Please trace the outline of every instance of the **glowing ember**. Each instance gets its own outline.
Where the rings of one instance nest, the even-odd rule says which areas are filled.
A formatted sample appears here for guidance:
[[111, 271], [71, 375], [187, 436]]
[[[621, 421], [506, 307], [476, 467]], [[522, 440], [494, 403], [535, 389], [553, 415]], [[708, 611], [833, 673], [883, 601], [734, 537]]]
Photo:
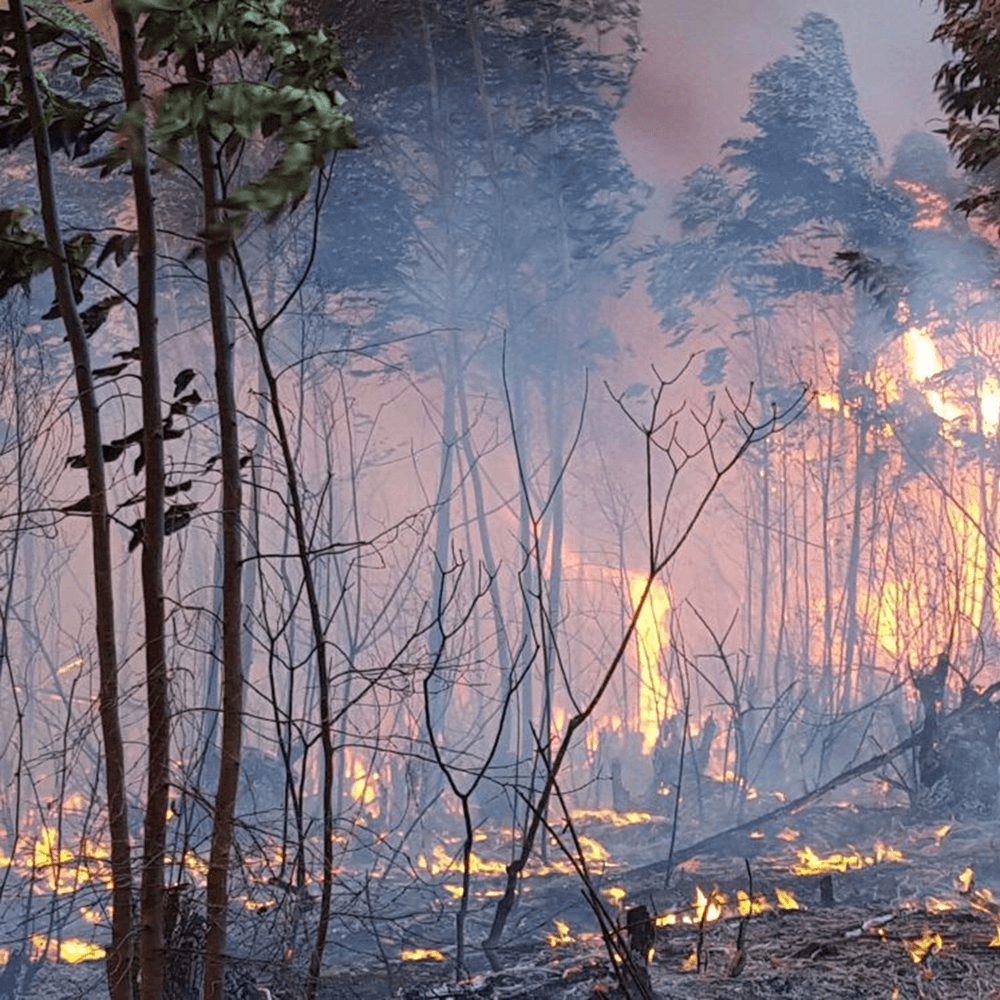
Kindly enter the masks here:
[[691, 953], [681, 964], [681, 970], [685, 972], [697, 971], [697, 950], [693, 949]]
[[799, 903], [792, 893], [780, 888], [775, 888], [775, 895], [779, 909], [784, 910], [798, 910], [802, 908]]
[[925, 901], [924, 908], [927, 913], [932, 914], [953, 911], [959, 908], [958, 903], [952, 900], [944, 900], [934, 897], [928, 897]]
[[436, 949], [415, 948], [400, 951], [399, 958], [404, 961], [424, 961], [428, 960], [439, 961], [445, 961], [446, 957], [442, 952]]
[[548, 944], [553, 947], [572, 943], [574, 940], [573, 936], [569, 933], [569, 925], [561, 920], [557, 919], [553, 921], [556, 928], [556, 933], [547, 933], [547, 940]]
[[786, 827], [776, 834], [777, 838], [787, 842], [792, 842], [798, 839], [800, 835], [800, 831]]
[[930, 932], [926, 927], [920, 939], [903, 940], [913, 964], [923, 964], [926, 958], [930, 955], [938, 953], [944, 948], [944, 943], [939, 932]]
[[934, 833], [939, 845], [952, 829], [950, 824], [945, 824], [935, 830]]
[[971, 866], [967, 866], [957, 877], [956, 881], [958, 887], [958, 891], [964, 895], [968, 895], [974, 887], [975, 879], [975, 874], [974, 870]]
[[857, 870], [887, 861], [905, 861], [904, 855], [897, 849], [875, 842], [872, 855], [867, 855], [834, 853], [826, 857], [819, 857], [808, 845], [799, 850], [799, 863], [793, 866], [792, 871], [799, 875], [812, 875], [835, 872], [845, 872], [851, 870]]
[[1000, 948], [1000, 924], [996, 924], [993, 937], [990, 941], [988, 946], [992, 948]]

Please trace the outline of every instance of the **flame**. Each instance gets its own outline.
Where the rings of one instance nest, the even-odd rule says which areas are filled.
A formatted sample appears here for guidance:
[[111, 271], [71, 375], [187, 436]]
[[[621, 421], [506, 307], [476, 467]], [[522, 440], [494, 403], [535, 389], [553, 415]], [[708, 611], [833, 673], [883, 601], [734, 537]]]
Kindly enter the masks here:
[[737, 893], [738, 912], [740, 917], [748, 917], [757, 916], [771, 910], [771, 905], [763, 895], [759, 893], [752, 901], [749, 895], [745, 890], [739, 889]]
[[[49, 890], [58, 895], [70, 894], [94, 879], [111, 888], [109, 853], [107, 849], [87, 840], [82, 841], [79, 855], [61, 845], [57, 829], [45, 825], [32, 846], [28, 863], [34, 879], [44, 878]], [[0, 867], [11, 865], [10, 859], [3, 858]]]
[[939, 953], [944, 947], [944, 943], [940, 934], [925, 928], [922, 937], [918, 939], [903, 940], [913, 964], [922, 964], [929, 955]]
[[775, 888], [775, 895], [779, 909], [784, 910], [798, 910], [802, 908], [794, 895], [788, 891], [781, 888]]
[[975, 874], [974, 870], [971, 866], [967, 866], [957, 877], [956, 882], [960, 893], [964, 895], [968, 895], [974, 887], [975, 879]]
[[[419, 867], [429, 869], [431, 874], [455, 873], [461, 873], [463, 869], [462, 856], [454, 857], [449, 854], [445, 847], [436, 844], [432, 850], [434, 860], [428, 863], [424, 855], [418, 858]], [[483, 859], [473, 851], [470, 855], [469, 869], [471, 874], [506, 874], [506, 865], [503, 861]]]
[[446, 957], [442, 952], [436, 949], [415, 948], [400, 951], [399, 958], [405, 961], [422, 961], [426, 960], [445, 961]]
[[698, 886], [694, 902], [694, 922], [699, 924], [703, 922], [712, 922], [718, 920], [723, 915], [723, 908], [726, 898], [714, 888], [707, 896]]
[[839, 393], [835, 390], [821, 390], [816, 393], [817, 403], [820, 409], [830, 411], [840, 411], [842, 405]]
[[380, 812], [377, 800], [377, 785], [380, 779], [379, 772], [369, 767], [359, 758], [352, 758], [345, 768], [348, 779], [351, 781], [349, 792], [351, 798], [371, 816], [377, 818]]
[[821, 859], [808, 845], [799, 850], [799, 864], [792, 866], [793, 873], [800, 875], [812, 875], [833, 872], [845, 872], [849, 870], [857, 870], [887, 861], [905, 861], [904, 855], [897, 848], [887, 847], [879, 842], [874, 842], [872, 855], [864, 856], [857, 854], [846, 855], [837, 852]]
[[554, 922], [557, 934], [547, 933], [547, 940], [548, 944], [553, 947], [571, 943], [575, 940], [569, 932], [569, 925], [564, 921], [557, 919]]
[[626, 895], [626, 891], [623, 887], [613, 886], [601, 890], [604, 895], [608, 898], [611, 903], [617, 907], [620, 906]]
[[939, 845], [952, 829], [951, 824], [944, 824], [935, 830], [934, 833]]
[[904, 350], [908, 377], [914, 384], [920, 384], [940, 373], [944, 366], [939, 350], [926, 327], [912, 326], [904, 333]]
[[697, 971], [697, 964], [698, 958], [696, 949], [693, 949], [689, 956], [685, 959], [683, 961], [681, 965], [681, 971], [688, 972]]
[[[638, 710], [638, 729], [643, 735], [643, 755], [650, 755], [659, 739], [661, 722], [672, 713], [672, 702], [668, 685], [660, 669], [660, 662], [669, 642], [667, 619], [670, 603], [667, 588], [655, 579], [650, 586], [648, 595], [639, 615], [636, 627], [636, 639], [640, 668]], [[633, 607], [637, 606], [647, 585], [647, 578], [639, 574], [630, 574], [630, 595]]]
[[74, 938], [57, 941], [42, 934], [36, 934], [31, 937], [33, 952], [33, 959], [38, 960], [44, 957], [50, 960], [58, 959], [71, 964], [77, 964], [84, 961], [101, 959], [105, 958], [105, 950], [102, 946]]
[[610, 809], [574, 809], [570, 811], [571, 819], [578, 822], [585, 821], [601, 821], [608, 822], [617, 827], [621, 827], [649, 822], [654, 818], [650, 813], [634, 811], [620, 813]]
[[1000, 948], [1000, 922], [995, 927], [993, 938], [989, 941], [988, 947], [995, 948]]

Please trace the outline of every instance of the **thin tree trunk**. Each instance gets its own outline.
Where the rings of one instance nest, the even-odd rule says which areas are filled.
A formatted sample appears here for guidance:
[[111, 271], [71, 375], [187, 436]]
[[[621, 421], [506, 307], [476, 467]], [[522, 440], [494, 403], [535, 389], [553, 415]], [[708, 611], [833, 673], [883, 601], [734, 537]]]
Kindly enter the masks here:
[[123, 745], [120, 724], [110, 531], [101, 437], [100, 413], [95, 394], [87, 340], [76, 305], [62, 239], [51, 162], [51, 154], [33, 62], [25, 12], [21, 0], [10, 0], [23, 94], [32, 128], [38, 184], [47, 247], [52, 256], [52, 269], [56, 295], [73, 358], [87, 466], [95, 603], [95, 627], [100, 679], [99, 698], [102, 733], [104, 742], [112, 875], [112, 941], [107, 960], [110, 1000], [132, 1000], [134, 973], [132, 927], [132, 879]]

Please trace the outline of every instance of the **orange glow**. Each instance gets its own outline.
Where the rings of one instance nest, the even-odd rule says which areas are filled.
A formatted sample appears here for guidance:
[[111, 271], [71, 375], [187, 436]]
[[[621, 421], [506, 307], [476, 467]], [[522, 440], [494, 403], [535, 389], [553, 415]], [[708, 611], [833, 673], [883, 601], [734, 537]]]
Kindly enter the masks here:
[[1000, 923], [995, 928], [994, 934], [988, 945], [990, 948], [1000, 948]]
[[951, 824], [945, 824], [935, 830], [934, 833], [939, 845], [952, 829]]
[[691, 954], [681, 963], [681, 971], [688, 972], [697, 971], [697, 950], [692, 950]]
[[777, 838], [787, 842], [792, 842], [798, 839], [800, 835], [800, 831], [786, 827], [776, 834]]
[[945, 900], [935, 897], [927, 897], [924, 904], [924, 908], [927, 913], [932, 914], [957, 910], [959, 907], [958, 903], [953, 900]]
[[[661, 722], [673, 712], [669, 687], [662, 673], [660, 663], [669, 644], [667, 617], [670, 606], [667, 588], [657, 580], [652, 582], [645, 602], [639, 615], [635, 631], [639, 662], [638, 730], [643, 736], [642, 754], [650, 755], [659, 738]], [[639, 574], [631, 574], [630, 579], [630, 595], [633, 607], [637, 606], [646, 587], [647, 578]]]
[[895, 184], [901, 189], [911, 195], [916, 203], [917, 213], [912, 223], [914, 229], [934, 229], [943, 227], [948, 212], [950, 207], [948, 199], [943, 195], [931, 189], [926, 185], [915, 181], [896, 180]]

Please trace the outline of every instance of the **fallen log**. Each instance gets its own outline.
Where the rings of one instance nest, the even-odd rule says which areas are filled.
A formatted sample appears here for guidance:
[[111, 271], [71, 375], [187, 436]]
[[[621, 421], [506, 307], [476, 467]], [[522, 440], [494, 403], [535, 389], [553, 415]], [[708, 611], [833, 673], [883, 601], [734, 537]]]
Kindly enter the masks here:
[[[848, 782], [878, 770], [903, 753], [921, 745], [924, 735], [922, 728], [891, 748], [838, 774], [814, 789], [772, 810], [704, 838], [673, 852], [672, 857], [627, 871], [628, 877], [667, 874], [667, 880], [676, 866], [696, 856], [723, 846], [733, 836], [758, 828], [763, 824], [793, 814]], [[1000, 682], [995, 682], [974, 698], [938, 720], [939, 731], [943, 732], [962, 723], [988, 703], [993, 694], [1000, 691]]]

